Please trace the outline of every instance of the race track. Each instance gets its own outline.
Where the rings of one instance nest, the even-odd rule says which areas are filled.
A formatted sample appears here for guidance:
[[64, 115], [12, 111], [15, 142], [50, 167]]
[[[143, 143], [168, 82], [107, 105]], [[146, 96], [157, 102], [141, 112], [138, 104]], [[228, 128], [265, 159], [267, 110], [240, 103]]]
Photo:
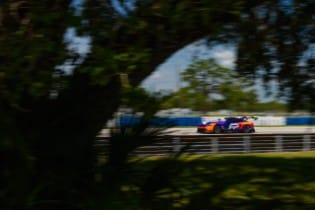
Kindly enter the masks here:
[[[227, 153], [250, 153], [273, 152], [287, 152], [308, 151], [315, 150], [315, 126], [292, 126], [270, 127], [257, 126], [256, 128], [257, 132], [248, 134], [240, 133], [207, 134], [198, 134], [195, 127], [177, 127], [166, 130], [164, 135], [159, 136], [158, 141], [151, 144], [142, 146], [136, 149], [134, 154], [143, 156], [164, 155], [168, 155], [175, 154], [181, 150], [181, 148], [187, 148], [183, 152], [186, 154], [204, 154]], [[98, 137], [95, 145], [103, 150], [109, 146], [107, 137], [109, 133], [104, 130], [103, 134]]]
[[[273, 126], [267, 127], [261, 126], [257, 126], [255, 127], [257, 135], [258, 134], [289, 134], [294, 133], [298, 134], [309, 133], [315, 133], [315, 126]], [[168, 129], [166, 133], [172, 135], [207, 135], [205, 134], [198, 134], [196, 131], [196, 127], [176, 127]], [[104, 129], [100, 132], [99, 136], [108, 136], [109, 130], [110, 129]]]
[[[257, 127], [256, 125], [255, 129], [257, 134], [278, 134], [282, 133], [286, 134], [291, 133], [315, 133], [315, 126], [282, 126], [276, 127], [278, 126], [266, 127]], [[172, 128], [168, 130], [174, 135], [198, 135], [195, 127], [186, 127], [184, 128]], [[205, 135], [203, 134], [198, 134], [200, 135]]]

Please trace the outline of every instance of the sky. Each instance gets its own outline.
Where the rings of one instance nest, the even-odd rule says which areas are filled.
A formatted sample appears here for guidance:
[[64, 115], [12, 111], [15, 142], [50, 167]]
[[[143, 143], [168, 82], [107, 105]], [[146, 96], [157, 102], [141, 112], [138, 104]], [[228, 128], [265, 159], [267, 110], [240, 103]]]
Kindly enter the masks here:
[[219, 64], [225, 67], [230, 68], [234, 68], [235, 55], [234, 51], [236, 50], [230, 45], [219, 45], [209, 49], [204, 45], [198, 43], [194, 43], [176, 52], [168, 59], [157, 68], [141, 85], [145, 89], [152, 92], [175, 91], [184, 85], [180, 80], [180, 73], [188, 67], [193, 60], [194, 56], [198, 58], [215, 58]]

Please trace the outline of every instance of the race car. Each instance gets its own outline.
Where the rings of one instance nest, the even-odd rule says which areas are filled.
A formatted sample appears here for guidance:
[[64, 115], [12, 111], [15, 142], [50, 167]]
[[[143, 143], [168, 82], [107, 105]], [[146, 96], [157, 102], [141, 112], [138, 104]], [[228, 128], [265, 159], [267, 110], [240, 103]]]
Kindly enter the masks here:
[[[222, 120], [219, 119], [216, 121], [205, 122], [198, 125], [197, 130], [198, 133], [213, 133], [217, 134], [222, 133], [254, 133], [255, 131], [254, 122], [250, 121], [248, 117], [227, 117]], [[255, 120], [258, 118], [254, 117], [250, 117]]]

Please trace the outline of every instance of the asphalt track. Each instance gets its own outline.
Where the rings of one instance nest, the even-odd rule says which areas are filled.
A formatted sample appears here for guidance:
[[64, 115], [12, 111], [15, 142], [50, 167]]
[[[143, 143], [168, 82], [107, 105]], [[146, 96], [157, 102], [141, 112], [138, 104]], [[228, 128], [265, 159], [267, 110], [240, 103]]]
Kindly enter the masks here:
[[[255, 129], [257, 134], [291, 134], [293, 133], [298, 134], [311, 133], [315, 133], [315, 126], [272, 126], [268, 127], [262, 126], [256, 126]], [[169, 135], [205, 135], [203, 134], [199, 134], [196, 132], [197, 128], [195, 127], [175, 127], [167, 130], [166, 133]], [[109, 131], [108, 129], [104, 129], [100, 132], [99, 136], [108, 136]]]

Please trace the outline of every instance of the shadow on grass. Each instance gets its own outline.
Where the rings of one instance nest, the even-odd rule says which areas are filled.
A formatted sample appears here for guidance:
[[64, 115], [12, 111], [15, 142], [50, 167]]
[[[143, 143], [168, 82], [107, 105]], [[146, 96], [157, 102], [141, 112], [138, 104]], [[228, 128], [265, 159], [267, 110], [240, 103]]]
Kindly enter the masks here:
[[125, 193], [139, 201], [141, 207], [134, 209], [217, 209], [240, 209], [244, 210], [249, 209], [281, 209], [285, 210], [296, 209], [315, 209], [315, 157], [286, 158], [278, 156], [230, 155], [231, 156], [200, 157], [192, 160], [178, 159], [173, 159], [170, 161], [166, 159], [146, 160], [132, 164], [133, 169], [138, 172], [136, 176], [131, 179], [135, 182], [121, 188]]

